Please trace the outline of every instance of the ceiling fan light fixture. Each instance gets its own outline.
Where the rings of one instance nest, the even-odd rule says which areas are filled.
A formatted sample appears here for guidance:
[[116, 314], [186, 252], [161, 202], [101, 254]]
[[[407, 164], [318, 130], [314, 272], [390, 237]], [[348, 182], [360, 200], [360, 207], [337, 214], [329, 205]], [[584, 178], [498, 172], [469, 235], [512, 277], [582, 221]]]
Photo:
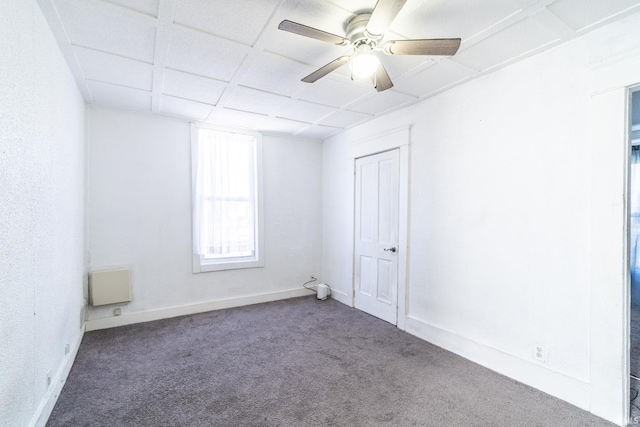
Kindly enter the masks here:
[[350, 63], [352, 72], [355, 77], [362, 78], [367, 78], [374, 74], [380, 64], [379, 60], [375, 55], [371, 53], [372, 48], [368, 45], [362, 45], [357, 48], [356, 54], [352, 58]]

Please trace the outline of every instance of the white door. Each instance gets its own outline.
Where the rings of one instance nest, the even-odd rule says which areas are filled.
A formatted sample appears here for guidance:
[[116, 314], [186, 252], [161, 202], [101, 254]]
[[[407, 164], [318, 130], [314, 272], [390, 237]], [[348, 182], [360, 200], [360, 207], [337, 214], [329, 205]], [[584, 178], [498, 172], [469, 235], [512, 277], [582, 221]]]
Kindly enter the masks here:
[[355, 270], [354, 293], [354, 306], [359, 309], [393, 324], [397, 325], [398, 265], [399, 201], [399, 149], [356, 159], [355, 220], [355, 238], [354, 263]]

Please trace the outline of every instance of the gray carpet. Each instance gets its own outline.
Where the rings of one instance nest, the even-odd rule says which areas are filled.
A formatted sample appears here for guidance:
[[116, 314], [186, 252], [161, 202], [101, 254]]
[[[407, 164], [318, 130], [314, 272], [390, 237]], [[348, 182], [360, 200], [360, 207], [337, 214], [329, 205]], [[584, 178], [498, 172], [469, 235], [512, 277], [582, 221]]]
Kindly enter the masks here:
[[502, 426], [577, 427], [614, 425], [573, 406], [480, 366], [401, 331], [389, 324], [332, 300], [320, 301], [311, 296], [86, 333], [68, 380], [46, 426], [441, 426]]
[[630, 419], [629, 426], [640, 426], [640, 398], [639, 394], [640, 386], [640, 381], [632, 377], [630, 380], [630, 398], [631, 402], [630, 413]]
[[630, 374], [640, 379], [640, 308], [634, 307], [632, 305], [630, 315], [630, 343], [631, 347], [630, 352]]

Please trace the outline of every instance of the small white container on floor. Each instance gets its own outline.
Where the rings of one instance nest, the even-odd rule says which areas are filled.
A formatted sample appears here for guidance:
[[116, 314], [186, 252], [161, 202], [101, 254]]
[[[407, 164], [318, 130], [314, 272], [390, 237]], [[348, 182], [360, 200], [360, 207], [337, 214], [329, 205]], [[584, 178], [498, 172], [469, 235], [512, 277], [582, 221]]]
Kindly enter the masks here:
[[317, 285], [317, 298], [320, 300], [326, 300], [329, 294], [329, 287], [325, 284], [322, 283]]

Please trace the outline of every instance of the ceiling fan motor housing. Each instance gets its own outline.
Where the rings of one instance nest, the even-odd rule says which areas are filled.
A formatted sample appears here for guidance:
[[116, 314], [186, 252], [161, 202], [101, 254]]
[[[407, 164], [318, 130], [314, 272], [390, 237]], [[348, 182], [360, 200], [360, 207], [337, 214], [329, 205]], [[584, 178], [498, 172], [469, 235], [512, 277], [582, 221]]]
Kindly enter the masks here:
[[372, 37], [366, 30], [366, 26], [372, 14], [360, 14], [353, 17], [348, 23], [346, 29], [346, 38], [349, 39], [352, 44], [356, 49], [363, 44], [369, 45], [372, 49], [376, 47], [377, 43], [381, 36]]

